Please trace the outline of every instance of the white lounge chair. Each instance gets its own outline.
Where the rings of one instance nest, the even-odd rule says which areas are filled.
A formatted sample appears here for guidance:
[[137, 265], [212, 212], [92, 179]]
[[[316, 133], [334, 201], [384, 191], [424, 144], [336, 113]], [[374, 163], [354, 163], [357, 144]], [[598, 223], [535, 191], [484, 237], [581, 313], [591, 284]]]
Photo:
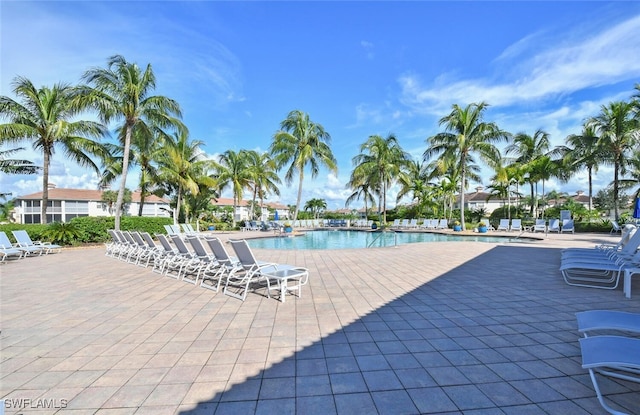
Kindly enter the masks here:
[[497, 229], [499, 231], [508, 231], [509, 229], [509, 219], [500, 219], [500, 222]]
[[521, 219], [512, 219], [511, 221], [510, 230], [513, 231], [522, 232], [522, 223]]
[[436, 227], [436, 229], [448, 229], [448, 220], [446, 219], [440, 219]]
[[[231, 245], [237, 256], [241, 267], [228, 274], [225, 286], [224, 294], [240, 299], [244, 301], [251, 284], [264, 280], [267, 285], [267, 295], [270, 299], [270, 291], [273, 289], [280, 291], [281, 301], [284, 302], [284, 296], [287, 292], [298, 291], [298, 296], [301, 296], [301, 289], [308, 281], [308, 270], [304, 268], [295, 266], [258, 261], [253, 254], [246, 240], [230, 240]], [[270, 287], [273, 280], [276, 284], [275, 288]]]
[[564, 219], [562, 225], [562, 227], [560, 231], [561, 233], [568, 232], [575, 233], [575, 228], [573, 219]]
[[626, 413], [613, 408], [606, 403], [599, 386], [596, 374], [634, 382], [640, 383], [640, 339], [629, 337], [604, 335], [606, 336], [593, 336], [579, 339], [582, 356], [582, 367], [588, 370], [599, 402], [606, 411], [615, 415], [626, 415]]
[[536, 219], [535, 223], [532, 229], [532, 232], [542, 232], [546, 233], [547, 231], [546, 219]]
[[622, 228], [618, 223], [616, 220], [611, 220], [612, 228], [610, 231], [610, 235], [612, 233], [622, 232]]
[[560, 231], [560, 223], [559, 219], [550, 219], [547, 232], [555, 232], [559, 233]]
[[629, 259], [625, 258], [609, 259], [591, 259], [585, 260], [563, 261], [560, 267], [560, 270], [566, 283], [570, 285], [594, 288], [611, 289], [617, 288], [620, 277], [627, 269], [636, 268], [640, 267], [640, 251]]
[[17, 256], [19, 260], [25, 257], [25, 253], [19, 249], [17, 248], [10, 247], [8, 248], [0, 247], [0, 263], [4, 263], [7, 257], [13, 257]]
[[240, 266], [237, 259], [229, 255], [219, 238], [215, 237], [205, 237], [205, 241], [212, 252], [216, 262], [203, 271], [202, 278], [200, 286], [218, 292], [222, 278], [225, 277], [236, 270]]
[[36, 241], [32, 241], [28, 233], [24, 230], [17, 230], [12, 232], [17, 242], [19, 247], [38, 247], [42, 249], [44, 254], [48, 254], [52, 252], [59, 252], [62, 250], [62, 246], [50, 242]]
[[594, 248], [568, 248], [563, 250], [561, 256], [563, 262], [570, 260], [588, 260], [594, 258], [597, 260], [601, 260], [607, 258], [612, 258], [614, 255], [618, 257], [633, 257], [640, 246], [640, 232], [633, 230], [622, 234], [620, 241], [616, 244], [603, 244], [599, 245]]
[[8, 249], [12, 248], [17, 249], [23, 252], [24, 256], [35, 255], [35, 254], [40, 255], [45, 251], [41, 247], [31, 246], [21, 246], [18, 244], [13, 245], [4, 231], [0, 231], [0, 247], [5, 248], [3, 249]]

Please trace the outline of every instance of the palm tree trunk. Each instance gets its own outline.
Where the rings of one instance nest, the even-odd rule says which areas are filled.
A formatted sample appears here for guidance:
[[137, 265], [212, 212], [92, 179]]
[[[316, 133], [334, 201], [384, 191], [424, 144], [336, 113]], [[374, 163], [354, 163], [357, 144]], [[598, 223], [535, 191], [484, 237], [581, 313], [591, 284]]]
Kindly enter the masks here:
[[588, 188], [589, 200], [588, 204], [589, 218], [589, 222], [591, 222], [592, 201], [592, 190], [593, 192], [592, 183], [592, 167], [590, 166], [587, 168], [588, 172]]
[[616, 221], [620, 220], [619, 219], [619, 208], [618, 204], [619, 196], [619, 162], [617, 158], [614, 164], [614, 181], [613, 185], [614, 185], [613, 189], [614, 195], [614, 216]]
[[176, 204], [176, 212], [174, 218], [174, 224], [178, 224], [182, 201], [182, 195], [181, 197], [182, 190], [182, 186], [178, 186], [178, 192]]
[[534, 210], [534, 185], [532, 181], [530, 181], [531, 200], [530, 203], [530, 215], [533, 216]]
[[132, 122], [127, 122], [125, 133], [125, 140], [123, 154], [123, 159], [122, 176], [117, 198], [116, 202], [115, 213], [115, 230], [120, 230], [120, 219], [126, 184], [128, 168], [130, 147], [131, 136], [132, 130]]
[[299, 168], [299, 181], [297, 197], [296, 208], [294, 212], [294, 216], [293, 220], [294, 222], [297, 220], [301, 199], [303, 180], [304, 172], [303, 168]]
[[460, 216], [461, 228], [463, 231], [466, 229], [465, 224], [464, 207], [465, 199], [464, 195], [466, 174], [466, 166], [464, 162], [464, 157], [463, 155], [461, 165], [461, 172], [460, 195]]
[[40, 224], [47, 224], [47, 218], [46, 214], [48, 202], [48, 180], [50, 159], [50, 155], [48, 151], [44, 151], [43, 160], [43, 188], [41, 206], [41, 213]]
[[143, 169], [141, 172], [141, 178], [140, 183], [141, 181], [140, 192], [140, 200], [138, 212], [138, 216], [141, 217], [143, 212], [143, 208], [146, 192], [146, 188], [148, 187], [144, 184], [145, 182], [145, 173]]

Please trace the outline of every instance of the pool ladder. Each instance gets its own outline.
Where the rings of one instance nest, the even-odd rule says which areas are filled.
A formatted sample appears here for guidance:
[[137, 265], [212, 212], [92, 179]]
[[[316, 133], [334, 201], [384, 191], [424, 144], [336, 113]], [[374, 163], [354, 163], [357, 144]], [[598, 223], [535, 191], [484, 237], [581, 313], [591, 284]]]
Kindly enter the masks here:
[[[366, 247], [366, 248], [370, 248], [377, 240], [381, 238], [384, 233], [386, 232], [388, 232], [383, 229], [379, 233]], [[394, 231], [394, 247], [397, 247], [397, 232]]]

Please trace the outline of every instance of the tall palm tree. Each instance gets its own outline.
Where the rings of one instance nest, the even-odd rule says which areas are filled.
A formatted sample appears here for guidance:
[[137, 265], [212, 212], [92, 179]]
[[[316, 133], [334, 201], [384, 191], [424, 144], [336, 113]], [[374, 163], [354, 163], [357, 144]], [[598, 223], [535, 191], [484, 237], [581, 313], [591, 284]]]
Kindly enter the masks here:
[[242, 202], [244, 190], [250, 188], [252, 181], [252, 175], [248, 163], [248, 158], [246, 150], [241, 150], [238, 152], [231, 150], [227, 150], [219, 156], [217, 163], [217, 176], [220, 192], [229, 185], [233, 194], [233, 225], [235, 228], [235, 214], [237, 206]]
[[174, 133], [171, 140], [165, 141], [164, 156], [158, 160], [158, 169], [160, 180], [165, 183], [165, 186], [175, 189], [176, 203], [176, 212], [174, 216], [174, 221], [177, 221], [181, 211], [182, 200], [186, 192], [190, 192], [193, 195], [198, 195], [201, 186], [212, 187], [216, 187], [218, 183], [215, 179], [206, 174], [211, 166], [210, 162], [204, 158], [204, 154], [200, 147], [202, 146], [203, 142], [198, 140], [189, 140], [188, 134], [184, 131], [180, 133]]
[[337, 173], [337, 163], [330, 146], [331, 135], [325, 131], [323, 126], [311, 121], [309, 115], [299, 110], [293, 110], [288, 115], [286, 119], [281, 122], [280, 130], [275, 133], [270, 149], [278, 169], [289, 163], [285, 176], [286, 183], [291, 184], [296, 173], [299, 177], [299, 181], [296, 205], [293, 220], [297, 220], [297, 216], [300, 208], [305, 168], [309, 165], [312, 179], [317, 177], [321, 165], [327, 167], [332, 173]]
[[532, 202], [530, 206], [530, 213], [532, 217], [536, 208], [534, 190], [534, 186], [536, 182], [534, 176], [531, 172], [537, 159], [548, 154], [550, 147], [550, 143], [549, 134], [541, 130], [537, 130], [532, 136], [523, 132], [516, 134], [512, 143], [504, 150], [507, 155], [515, 153], [516, 157], [514, 161], [527, 171], [530, 188]]
[[629, 154], [638, 147], [640, 139], [640, 118], [634, 115], [634, 104], [630, 102], [619, 101], [610, 103], [602, 106], [600, 114], [590, 119], [587, 125], [593, 128], [600, 137], [601, 149], [604, 162], [613, 166], [614, 170], [613, 188], [614, 212], [615, 219], [619, 221], [619, 203], [620, 175], [625, 173], [629, 162]]
[[73, 106], [72, 101], [78, 93], [78, 89], [62, 83], [55, 84], [52, 88], [46, 87], [36, 88], [27, 78], [17, 77], [12, 82], [14, 94], [19, 98], [20, 102], [5, 96], [0, 96], [0, 118], [8, 119], [8, 123], [0, 125], [0, 144], [31, 141], [33, 148], [43, 154], [42, 178], [43, 194], [41, 204], [41, 223], [47, 223], [46, 211], [48, 203], [49, 171], [51, 160], [56, 148], [60, 148], [68, 158], [85, 167], [90, 167], [99, 174], [99, 167], [90, 156], [96, 156], [102, 159], [108, 158], [108, 150], [96, 140], [107, 135], [105, 127], [97, 122], [73, 119], [83, 108]]
[[354, 173], [356, 177], [366, 178], [370, 186], [379, 197], [379, 202], [378, 206], [381, 208], [382, 224], [386, 223], [386, 201], [387, 191], [390, 186], [397, 181], [399, 177], [410, 161], [410, 155], [402, 149], [397, 139], [393, 134], [389, 134], [386, 138], [376, 135], [371, 135], [360, 147], [360, 154], [354, 157], [352, 160], [354, 166]]
[[134, 129], [149, 129], [153, 126], [163, 129], [175, 129], [186, 134], [186, 127], [180, 122], [181, 112], [178, 102], [163, 96], [151, 95], [156, 86], [156, 79], [150, 63], [143, 72], [135, 63], [128, 62], [120, 55], [114, 55], [108, 59], [107, 68], [92, 68], [85, 72], [82, 78], [89, 85], [78, 102], [82, 105], [88, 105], [97, 110], [100, 118], [106, 124], [112, 121], [122, 122], [120, 129], [120, 138], [123, 146], [122, 161], [123, 159], [122, 176], [115, 208], [115, 228], [120, 229], [120, 216], [126, 183], [128, 168], [130, 147]]
[[15, 153], [25, 149], [20, 147], [5, 150], [0, 150], [0, 172], [7, 174], [36, 174], [41, 168], [32, 162], [33, 161], [9, 158]]
[[256, 198], [260, 198], [260, 213], [264, 206], [264, 200], [268, 194], [272, 194], [280, 195], [278, 185], [282, 182], [277, 174], [275, 161], [271, 157], [269, 153], [259, 153], [254, 150], [246, 151], [247, 161], [247, 166], [251, 179], [251, 187], [253, 194], [253, 204], [256, 205]]
[[567, 145], [559, 148], [563, 155], [570, 170], [574, 172], [584, 168], [586, 168], [588, 176], [588, 195], [589, 199], [588, 208], [590, 214], [592, 210], [593, 200], [593, 174], [597, 173], [602, 156], [602, 150], [600, 147], [600, 138], [597, 134], [593, 126], [584, 125], [581, 133], [569, 135], [565, 141]]
[[475, 163], [474, 154], [477, 153], [484, 162], [493, 166], [500, 161], [500, 153], [494, 143], [508, 140], [509, 135], [498, 127], [495, 123], [483, 121], [483, 114], [489, 104], [482, 102], [478, 104], [473, 102], [463, 109], [455, 103], [450, 114], [440, 119], [439, 126], [445, 126], [445, 131], [437, 134], [427, 139], [428, 148], [424, 153], [425, 160], [435, 156], [448, 160], [456, 160], [456, 166], [459, 171], [460, 180], [459, 184], [460, 196], [460, 213], [462, 229], [465, 230], [464, 203], [465, 186], [469, 166]]

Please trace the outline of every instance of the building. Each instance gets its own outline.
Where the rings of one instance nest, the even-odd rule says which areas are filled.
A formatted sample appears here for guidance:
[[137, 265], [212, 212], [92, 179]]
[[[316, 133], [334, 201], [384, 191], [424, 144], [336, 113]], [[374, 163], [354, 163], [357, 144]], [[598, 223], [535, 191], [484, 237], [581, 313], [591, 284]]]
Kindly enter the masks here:
[[[102, 201], [102, 190], [80, 189], [50, 188], [48, 192], [47, 222], [69, 222], [73, 217], [90, 216], [113, 216], [114, 212], [108, 203]], [[38, 192], [29, 195], [16, 197], [13, 215], [15, 222], [25, 224], [40, 223], [42, 192]], [[145, 199], [143, 207], [142, 216], [151, 217], [170, 217], [171, 210], [168, 200], [149, 194]], [[124, 215], [137, 216], [140, 203], [140, 192], [135, 190], [132, 194], [132, 202], [125, 205]]]
[[[509, 204], [508, 200], [496, 197], [492, 197], [492, 193], [484, 192], [483, 186], [477, 186], [475, 192], [465, 193], [464, 200], [464, 208], [472, 211], [481, 209], [485, 210], [486, 214], [490, 214], [498, 208], [505, 206]], [[457, 194], [454, 209], [460, 209], [460, 196]], [[511, 204], [515, 205], [515, 200], [511, 199]]]

